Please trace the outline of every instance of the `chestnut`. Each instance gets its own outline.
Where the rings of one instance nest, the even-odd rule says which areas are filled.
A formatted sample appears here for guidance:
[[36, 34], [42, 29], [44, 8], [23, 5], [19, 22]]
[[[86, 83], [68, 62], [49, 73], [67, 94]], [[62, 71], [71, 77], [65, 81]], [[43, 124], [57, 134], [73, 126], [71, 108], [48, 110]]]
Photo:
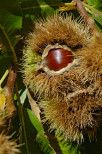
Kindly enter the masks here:
[[57, 43], [58, 44], [53, 45], [49, 45], [45, 48], [43, 53], [42, 56], [42, 61], [40, 67], [41, 68], [50, 75], [52, 76], [54, 75], [58, 75], [64, 73], [66, 71], [67, 71], [78, 64], [77, 60], [75, 58], [74, 60], [74, 55], [72, 54], [72, 50], [68, 47], [65, 45], [61, 45]]
[[47, 67], [51, 70], [58, 71], [63, 68], [67, 66], [67, 65], [73, 61], [73, 56], [71, 52], [65, 49], [61, 48], [53, 48], [55, 49], [51, 49], [48, 54], [46, 58], [46, 63]]

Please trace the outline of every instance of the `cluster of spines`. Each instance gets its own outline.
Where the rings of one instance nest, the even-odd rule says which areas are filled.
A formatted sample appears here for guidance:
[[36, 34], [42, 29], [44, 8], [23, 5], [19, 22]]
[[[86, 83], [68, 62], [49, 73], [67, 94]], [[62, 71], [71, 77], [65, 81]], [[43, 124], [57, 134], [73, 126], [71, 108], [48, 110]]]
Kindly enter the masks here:
[[[102, 71], [101, 63], [102, 59], [102, 54], [101, 50], [102, 48], [101, 41], [97, 37], [98, 41], [93, 41], [94, 37], [90, 34], [88, 26], [85, 26], [80, 23], [78, 23], [74, 20], [71, 20], [71, 17], [64, 18], [58, 15], [59, 16], [50, 17], [43, 21], [38, 21], [40, 22], [35, 23], [35, 32], [29, 34], [27, 42], [27, 51], [23, 54], [25, 55], [24, 60], [24, 70], [23, 70], [25, 78], [25, 84], [31, 88], [31, 89], [40, 101], [40, 106], [44, 109], [44, 113], [46, 118], [51, 124], [51, 129], [57, 129], [57, 134], [63, 132], [65, 138], [72, 140], [83, 141], [83, 133], [90, 132], [90, 127], [95, 133], [101, 119], [96, 120], [93, 115], [95, 110], [98, 110], [96, 114], [100, 114], [101, 107], [102, 87], [101, 85], [102, 81], [101, 77]], [[37, 72], [38, 64], [38, 60], [39, 62], [42, 55], [45, 47], [50, 44], [56, 44], [54, 43], [63, 44], [72, 48], [74, 57], [79, 60], [79, 65], [71, 69], [67, 73], [67, 71], [57, 76], [52, 76], [45, 72], [41, 70]], [[32, 61], [32, 57], [35, 57], [37, 54], [40, 58]], [[34, 67], [36, 68], [36, 72], [32, 66], [35, 61]]]
[[7, 118], [8, 120], [7, 116], [5, 117], [4, 118], [1, 114], [0, 116], [0, 154], [13, 154], [20, 153], [19, 147], [16, 142], [16, 141], [11, 139], [12, 137], [12, 135], [7, 135], [6, 120]]

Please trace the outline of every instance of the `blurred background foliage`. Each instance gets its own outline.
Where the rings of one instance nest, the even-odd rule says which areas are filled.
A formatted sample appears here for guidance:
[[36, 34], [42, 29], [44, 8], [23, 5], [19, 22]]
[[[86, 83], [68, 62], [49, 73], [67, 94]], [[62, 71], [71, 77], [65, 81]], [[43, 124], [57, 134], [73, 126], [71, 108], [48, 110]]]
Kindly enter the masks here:
[[[89, 141], [87, 137], [86, 137], [85, 141], [82, 145], [78, 145], [75, 143], [66, 142], [59, 136], [55, 138], [53, 133], [55, 132], [49, 133], [47, 125], [42, 125], [41, 123], [31, 110], [27, 96], [27, 92], [26, 88], [23, 83], [22, 76], [20, 72], [21, 66], [19, 65], [17, 76], [17, 81], [18, 89], [20, 97], [21, 104], [19, 104], [16, 94], [14, 96], [14, 102], [17, 109], [17, 115], [13, 118], [12, 122], [12, 126], [11, 133], [15, 132], [13, 139], [17, 139], [17, 143], [22, 145], [20, 147], [21, 153], [26, 154], [51, 154], [55, 153], [60, 154], [60, 153], [67, 154], [102, 154], [102, 135], [100, 131], [97, 136], [97, 140]], [[14, 56], [12, 52], [13, 50], [16, 54], [18, 59], [18, 63], [20, 64], [22, 56], [22, 51], [24, 44], [24, 40], [29, 32], [32, 31], [32, 27], [34, 26], [34, 21], [42, 17], [44, 18], [54, 13], [54, 12], [58, 12], [59, 7], [63, 3], [70, 3], [72, 0], [54, 0], [48, 1], [50, 0], [3, 0], [5, 1], [0, 0], [0, 79], [4, 75], [5, 71], [10, 67]], [[87, 4], [86, 9], [90, 16], [95, 19], [95, 23], [97, 27], [102, 32], [102, 0], [86, 0], [82, 1]], [[75, 17], [80, 16], [76, 10], [69, 10], [68, 13], [72, 12]], [[1, 87], [2, 88], [4, 87], [7, 81], [7, 77], [2, 84]]]

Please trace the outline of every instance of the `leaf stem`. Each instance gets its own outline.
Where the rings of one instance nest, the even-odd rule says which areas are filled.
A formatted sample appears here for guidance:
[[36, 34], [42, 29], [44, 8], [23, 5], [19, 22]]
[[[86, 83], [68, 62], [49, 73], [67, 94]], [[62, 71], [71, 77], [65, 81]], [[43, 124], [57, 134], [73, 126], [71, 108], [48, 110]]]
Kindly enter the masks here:
[[34, 9], [39, 8], [45, 8], [51, 6], [51, 7], [54, 6], [73, 6], [74, 5], [72, 1], [71, 3], [62, 3], [54, 4], [44, 5], [34, 6], [23, 8], [20, 9], [23, 10]]
[[9, 73], [10, 70], [8, 68], [2, 77], [0, 81], [0, 87], [1, 85]]
[[14, 63], [18, 63], [17, 57], [13, 46], [12, 45], [12, 44], [6, 32], [5, 31], [4, 27], [0, 24], [0, 27], [5, 36], [7, 40], [13, 55], [13, 57], [14, 61], [13, 59]]
[[20, 95], [19, 95], [17, 83], [15, 85], [15, 89], [17, 97], [18, 103], [19, 103], [19, 107], [21, 115], [21, 119], [20, 119], [23, 126], [24, 133], [25, 141], [26, 146], [27, 154], [30, 154], [29, 151], [27, 138], [26, 133], [26, 131], [24, 119], [23, 110], [20, 98]]

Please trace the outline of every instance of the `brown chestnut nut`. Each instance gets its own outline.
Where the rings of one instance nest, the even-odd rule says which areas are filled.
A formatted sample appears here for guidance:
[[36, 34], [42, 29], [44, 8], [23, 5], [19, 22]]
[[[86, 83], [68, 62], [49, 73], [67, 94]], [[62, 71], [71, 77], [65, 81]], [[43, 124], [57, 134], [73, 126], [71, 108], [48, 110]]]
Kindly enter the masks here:
[[53, 48], [55, 49], [51, 49], [48, 54], [46, 58], [46, 63], [47, 67], [51, 70], [58, 71], [63, 68], [67, 66], [67, 65], [73, 61], [73, 56], [71, 52], [72, 51], [65, 50], [67, 49], [59, 48]]

